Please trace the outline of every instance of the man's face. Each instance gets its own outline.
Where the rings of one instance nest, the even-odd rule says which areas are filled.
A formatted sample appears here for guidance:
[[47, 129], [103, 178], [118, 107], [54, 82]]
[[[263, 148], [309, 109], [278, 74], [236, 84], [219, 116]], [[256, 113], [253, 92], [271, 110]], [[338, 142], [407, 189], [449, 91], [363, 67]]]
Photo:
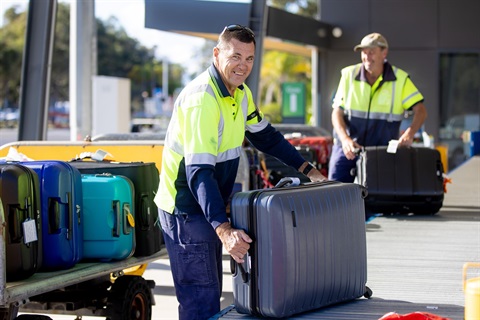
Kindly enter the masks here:
[[378, 74], [382, 73], [383, 69], [384, 60], [386, 59], [388, 50], [387, 48], [373, 47], [375, 48], [368, 48], [362, 49], [361, 54], [361, 59], [366, 71], [372, 74]]
[[224, 44], [221, 48], [215, 47], [213, 52], [214, 56], [214, 63], [218, 70], [222, 79], [230, 92], [233, 93], [236, 88], [244, 82], [249, 75], [252, 69], [254, 61], [255, 46], [254, 43], [244, 43], [232, 38], [231, 43]]

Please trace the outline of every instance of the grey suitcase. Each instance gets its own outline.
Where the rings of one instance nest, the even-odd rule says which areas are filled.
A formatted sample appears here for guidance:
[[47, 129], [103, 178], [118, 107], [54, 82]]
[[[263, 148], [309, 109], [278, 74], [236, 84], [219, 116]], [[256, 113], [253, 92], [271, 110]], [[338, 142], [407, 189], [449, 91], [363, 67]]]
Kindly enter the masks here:
[[365, 296], [370, 298], [371, 292], [366, 286], [367, 274], [366, 236], [364, 205], [364, 188], [358, 185], [333, 182], [310, 183], [284, 188], [263, 189], [236, 193], [232, 200], [232, 226], [245, 230], [254, 240], [243, 264], [239, 265], [232, 260], [234, 304], [239, 313], [272, 318], [281, 318]]

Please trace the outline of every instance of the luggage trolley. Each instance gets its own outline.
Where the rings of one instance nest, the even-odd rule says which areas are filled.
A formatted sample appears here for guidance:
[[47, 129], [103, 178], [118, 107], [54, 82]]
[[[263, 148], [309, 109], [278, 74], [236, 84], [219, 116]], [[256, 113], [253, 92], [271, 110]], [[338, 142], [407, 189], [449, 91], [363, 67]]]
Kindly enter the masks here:
[[[166, 254], [165, 248], [148, 256], [133, 256], [123, 260], [106, 262], [80, 262], [71, 268], [63, 270], [37, 272], [24, 280], [6, 282], [5, 229], [5, 214], [1, 211], [0, 221], [0, 319], [50, 319], [46, 314], [54, 314], [73, 315], [79, 318], [83, 316], [101, 316], [111, 320], [124, 319], [151, 319], [152, 307], [155, 303], [152, 290], [155, 286], [155, 281], [143, 279], [143, 275], [149, 263], [158, 259]], [[21, 141], [0, 146], [0, 157], [5, 157], [12, 147], [16, 152], [35, 160], [47, 160], [52, 159], [68, 161], [82, 153], [95, 152], [100, 149], [116, 156], [117, 161], [148, 161], [155, 162], [158, 168], [163, 147], [161, 141], [121, 141], [93, 142], [87, 141], [79, 142], [57, 141]]]

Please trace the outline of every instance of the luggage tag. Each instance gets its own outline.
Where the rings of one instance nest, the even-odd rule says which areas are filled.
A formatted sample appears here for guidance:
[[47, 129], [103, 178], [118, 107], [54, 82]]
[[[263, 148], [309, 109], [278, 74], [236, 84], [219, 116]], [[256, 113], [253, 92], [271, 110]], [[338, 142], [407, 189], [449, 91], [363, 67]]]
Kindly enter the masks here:
[[398, 148], [399, 142], [398, 140], [390, 140], [387, 149], [387, 153], [396, 153]]
[[31, 242], [36, 241], [38, 241], [36, 224], [34, 219], [28, 219], [22, 223], [23, 232], [24, 236], [24, 243], [27, 244]]

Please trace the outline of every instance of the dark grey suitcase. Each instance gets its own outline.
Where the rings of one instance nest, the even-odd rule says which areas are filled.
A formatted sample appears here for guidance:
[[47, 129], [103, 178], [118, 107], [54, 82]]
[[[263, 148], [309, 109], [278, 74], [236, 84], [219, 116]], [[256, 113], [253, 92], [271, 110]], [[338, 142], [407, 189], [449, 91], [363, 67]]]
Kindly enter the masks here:
[[398, 148], [396, 153], [388, 153], [386, 145], [376, 147], [366, 147], [360, 154], [357, 164], [356, 181], [367, 188], [368, 194], [365, 200], [366, 209], [375, 213], [401, 213], [434, 214], [438, 212], [442, 206], [444, 197], [443, 176], [443, 168], [438, 150], [422, 147]]
[[6, 233], [5, 236], [6, 250], [6, 281], [17, 281], [25, 279], [31, 276], [41, 268], [43, 260], [42, 251], [42, 241], [40, 205], [40, 195], [39, 180], [37, 174], [31, 169], [18, 163], [0, 163], [0, 197], [3, 208]]
[[243, 229], [254, 239], [244, 263], [239, 265], [232, 261], [234, 303], [238, 312], [262, 317], [281, 318], [365, 296], [369, 297], [371, 292], [366, 286], [367, 274], [366, 235], [363, 193], [364, 188], [358, 185], [333, 182], [325, 183], [309, 183], [297, 186], [240, 192], [234, 195], [232, 202], [232, 226]]

